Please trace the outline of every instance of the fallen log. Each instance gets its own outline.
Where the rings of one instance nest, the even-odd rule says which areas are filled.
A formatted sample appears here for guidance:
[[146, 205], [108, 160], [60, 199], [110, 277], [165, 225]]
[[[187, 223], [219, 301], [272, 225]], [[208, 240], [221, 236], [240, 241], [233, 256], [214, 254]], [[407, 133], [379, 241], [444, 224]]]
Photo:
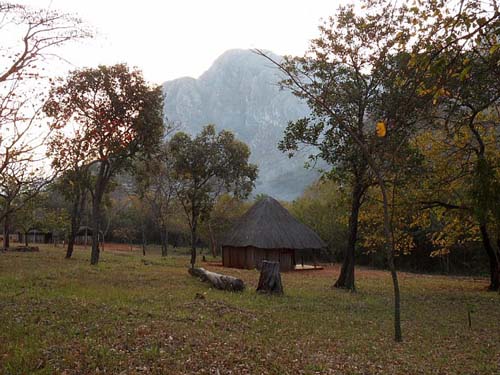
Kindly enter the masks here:
[[261, 271], [257, 289], [257, 292], [273, 294], [283, 294], [283, 288], [280, 273], [280, 262], [273, 262], [264, 260], [261, 264]]
[[213, 287], [220, 290], [233, 291], [242, 291], [246, 288], [243, 280], [230, 276], [220, 274], [206, 270], [203, 268], [189, 268], [188, 272], [193, 276], [198, 277], [203, 281], [211, 283]]

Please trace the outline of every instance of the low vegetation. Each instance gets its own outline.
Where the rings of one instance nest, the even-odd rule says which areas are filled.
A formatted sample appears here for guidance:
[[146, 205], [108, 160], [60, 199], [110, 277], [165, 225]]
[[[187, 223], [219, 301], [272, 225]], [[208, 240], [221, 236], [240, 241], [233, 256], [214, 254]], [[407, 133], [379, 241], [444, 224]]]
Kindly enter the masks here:
[[0, 253], [0, 373], [11, 374], [164, 373], [251, 374], [491, 374], [500, 371], [500, 295], [486, 291], [488, 279], [433, 276], [400, 273], [404, 308], [401, 325], [406, 333], [403, 344], [395, 344], [392, 339], [391, 282], [388, 272], [368, 269], [359, 269], [357, 294], [331, 288], [339, 271], [338, 266], [328, 266], [323, 270], [282, 274], [285, 294], [282, 298], [255, 294], [259, 274], [254, 270], [222, 269], [214, 263], [204, 263], [204, 268], [242, 278], [248, 287], [244, 293], [230, 293], [216, 290], [190, 276], [187, 271], [189, 260], [187, 253], [161, 257], [159, 249], [142, 256], [139, 250], [117, 252], [107, 246], [98, 266], [90, 268], [88, 262], [91, 251], [77, 248], [72, 259], [64, 259], [64, 248], [42, 247], [39, 253]]

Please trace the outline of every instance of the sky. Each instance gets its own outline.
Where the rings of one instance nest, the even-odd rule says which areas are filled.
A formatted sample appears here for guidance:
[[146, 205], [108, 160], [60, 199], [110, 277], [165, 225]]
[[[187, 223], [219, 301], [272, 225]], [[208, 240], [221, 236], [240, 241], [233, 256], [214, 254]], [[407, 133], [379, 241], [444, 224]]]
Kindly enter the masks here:
[[12, 0], [16, 2], [38, 8], [48, 8], [76, 14], [97, 31], [97, 37], [90, 41], [64, 48], [59, 53], [72, 64], [60, 70], [124, 62], [142, 70], [146, 79], [152, 83], [160, 84], [165, 81], [185, 76], [197, 77], [207, 70], [215, 59], [229, 48], [257, 48], [270, 50], [278, 54], [302, 55], [307, 48], [310, 40], [318, 35], [317, 29], [321, 20], [333, 14], [342, 0], [310, 0], [306, 1], [288, 0], [145, 0]]

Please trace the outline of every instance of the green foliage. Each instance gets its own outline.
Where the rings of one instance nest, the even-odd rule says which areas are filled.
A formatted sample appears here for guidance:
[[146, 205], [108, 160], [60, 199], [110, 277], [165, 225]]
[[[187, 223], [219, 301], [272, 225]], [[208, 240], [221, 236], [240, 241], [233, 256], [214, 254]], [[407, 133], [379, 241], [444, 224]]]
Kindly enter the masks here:
[[214, 125], [208, 125], [193, 139], [188, 135], [181, 132], [174, 135], [170, 141], [170, 148], [173, 161], [173, 169], [176, 181], [181, 182], [176, 194], [190, 214], [190, 226], [195, 225], [200, 215], [209, 215], [215, 201], [223, 192], [227, 192], [238, 198], [246, 198], [252, 190], [257, 174], [257, 166], [248, 163], [250, 152], [248, 146], [234, 137], [233, 133], [224, 130], [217, 134]]
[[50, 192], [44, 192], [25, 202], [25, 204], [20, 209], [15, 212], [13, 219], [15, 228], [24, 232], [27, 232], [33, 229], [50, 232], [61, 235], [64, 239], [69, 227], [69, 215], [67, 210], [63, 207], [57, 207], [54, 203]]
[[221, 240], [227, 232], [235, 223], [250, 207], [250, 203], [226, 193], [218, 197], [209, 216], [202, 217], [200, 231], [200, 238], [205, 242], [211, 244], [213, 253], [217, 254]]
[[497, 172], [489, 161], [482, 158], [478, 160], [471, 179], [472, 179], [470, 193], [473, 204], [473, 213], [480, 223], [485, 223], [488, 221], [488, 217], [492, 212], [495, 216], [497, 215], [499, 195], [499, 181]]
[[320, 180], [308, 188], [301, 197], [293, 201], [289, 206], [291, 213], [298, 219], [314, 230], [328, 245], [329, 250], [334, 253], [337, 259], [339, 259], [347, 244], [347, 227], [349, 207], [349, 200], [345, 190], [340, 188], [336, 182], [327, 180]]
[[197, 227], [201, 218], [210, 221], [210, 216], [214, 205], [218, 197], [225, 192], [230, 194], [237, 198], [246, 198], [253, 188], [257, 173], [257, 166], [248, 162], [250, 151], [247, 145], [235, 138], [233, 133], [223, 130], [217, 134], [214, 125], [206, 125], [199, 135], [193, 138], [182, 132], [176, 133], [169, 142], [171, 155], [173, 159], [172, 169], [177, 183], [176, 196], [183, 208], [191, 231], [191, 244], [192, 250], [191, 263], [193, 267], [196, 260]]

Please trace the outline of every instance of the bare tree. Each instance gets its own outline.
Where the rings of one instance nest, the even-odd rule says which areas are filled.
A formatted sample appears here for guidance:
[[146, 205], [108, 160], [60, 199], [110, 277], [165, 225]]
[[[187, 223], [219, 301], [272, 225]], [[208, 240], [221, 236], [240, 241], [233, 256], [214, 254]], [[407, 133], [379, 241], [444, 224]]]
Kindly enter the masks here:
[[[0, 220], [4, 220], [4, 227], [8, 232], [10, 215], [40, 191], [53, 178], [53, 174], [42, 168], [42, 147], [49, 133], [49, 129], [44, 127], [42, 109], [50, 79], [46, 72], [48, 64], [59, 58], [56, 53], [58, 48], [69, 42], [89, 38], [92, 33], [80, 20], [67, 14], [49, 10], [38, 10], [17, 4], [0, 2], [0, 37], [2, 41], [0, 48], [0, 192], [2, 208], [0, 212]], [[8, 247], [8, 236], [4, 238], [6, 247]]]
[[11, 221], [12, 214], [24, 207], [27, 203], [40, 193], [45, 186], [53, 180], [43, 173], [42, 168], [36, 168], [31, 165], [33, 161], [30, 157], [22, 161], [15, 160], [11, 160], [3, 169], [0, 174], [0, 218], [4, 223], [4, 239], [3, 248], [10, 248], [9, 238]]

